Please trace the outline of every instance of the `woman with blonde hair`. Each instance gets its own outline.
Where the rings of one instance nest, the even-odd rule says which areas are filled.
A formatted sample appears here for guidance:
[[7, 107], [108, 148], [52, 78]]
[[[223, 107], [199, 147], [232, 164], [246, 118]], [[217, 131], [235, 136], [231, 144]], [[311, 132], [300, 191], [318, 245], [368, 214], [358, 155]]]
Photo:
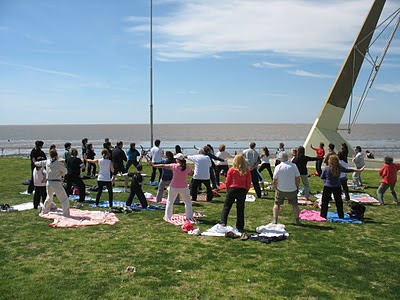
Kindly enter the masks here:
[[238, 153], [234, 158], [232, 167], [228, 171], [226, 179], [226, 183], [227, 193], [226, 198], [222, 212], [221, 216], [221, 220], [220, 224], [226, 227], [227, 223], [227, 219], [232, 206], [236, 199], [237, 217], [236, 228], [240, 231], [244, 229], [244, 215], [245, 201], [247, 193], [250, 188], [251, 180], [251, 175], [248, 164], [243, 155]]
[[358, 170], [350, 169], [344, 167], [340, 164], [339, 159], [335, 153], [329, 156], [328, 164], [322, 172], [321, 177], [324, 181], [324, 186], [322, 196], [321, 217], [326, 218], [328, 210], [328, 205], [331, 198], [331, 194], [333, 194], [335, 202], [337, 208], [338, 218], [344, 218], [343, 204], [341, 196], [341, 187], [340, 176], [341, 172], [347, 173], [352, 172], [361, 172], [364, 168], [364, 167]]

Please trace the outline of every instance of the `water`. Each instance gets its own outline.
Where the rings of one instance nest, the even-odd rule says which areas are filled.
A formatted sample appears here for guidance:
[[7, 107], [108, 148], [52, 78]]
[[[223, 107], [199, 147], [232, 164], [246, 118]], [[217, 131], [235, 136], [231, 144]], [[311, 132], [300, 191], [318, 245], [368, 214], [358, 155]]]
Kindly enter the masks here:
[[[173, 149], [176, 144], [182, 145], [186, 154], [194, 153], [194, 146], [199, 147], [209, 143], [216, 149], [223, 142], [231, 152], [246, 149], [250, 141], [255, 141], [258, 147], [266, 146], [274, 150], [280, 141], [284, 142], [287, 149], [303, 144], [311, 127], [311, 124], [156, 124], [154, 128], [154, 139], [162, 140], [161, 147], [167, 150]], [[45, 141], [44, 150], [54, 143], [61, 151], [65, 142], [71, 142], [73, 147], [80, 149], [81, 141], [83, 137], [89, 138], [89, 142], [94, 145], [95, 151], [99, 154], [105, 137], [109, 137], [113, 144], [119, 140], [124, 141], [124, 149], [128, 148], [130, 142], [136, 142], [137, 146], [141, 144], [148, 149], [150, 145], [150, 129], [148, 124], [130, 124], [126, 125], [0, 125], [0, 155], [28, 154], [33, 147], [36, 139]], [[364, 149], [368, 149], [378, 157], [389, 155], [400, 158], [400, 124], [360, 124], [355, 126], [350, 135], [345, 131], [340, 131], [341, 135], [354, 146], [359, 145]]]

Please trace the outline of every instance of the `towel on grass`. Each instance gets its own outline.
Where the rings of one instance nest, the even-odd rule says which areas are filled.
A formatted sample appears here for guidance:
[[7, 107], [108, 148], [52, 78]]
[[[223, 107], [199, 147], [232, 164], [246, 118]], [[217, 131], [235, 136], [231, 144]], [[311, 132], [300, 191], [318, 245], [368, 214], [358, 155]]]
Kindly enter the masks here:
[[253, 195], [251, 195], [247, 194], [246, 197], [245, 201], [248, 202], [255, 202], [256, 201], [256, 197]]
[[314, 221], [321, 222], [325, 222], [326, 220], [326, 219], [320, 216], [320, 211], [310, 210], [302, 210], [300, 213], [299, 217], [301, 220]]
[[22, 192], [19, 193], [22, 195], [31, 195], [35, 192], [33, 190], [32, 194], [28, 193], [28, 191], [26, 190]]
[[366, 204], [380, 204], [380, 203], [377, 199], [366, 193], [350, 193], [350, 201]]
[[259, 236], [271, 237], [275, 237], [283, 235], [288, 236], [289, 236], [289, 234], [285, 229], [285, 225], [281, 224], [271, 224], [271, 223], [266, 225], [260, 226], [256, 228], [256, 232], [259, 233]]
[[233, 232], [235, 235], [240, 237], [241, 235], [237, 228], [234, 228], [230, 226], [222, 226], [221, 224], [217, 224], [215, 225], [204, 232], [201, 233], [202, 236], [210, 236], [225, 237], [225, 233], [229, 232]]
[[298, 196], [298, 204], [301, 205], [312, 205], [313, 203], [313, 202], [309, 200], [305, 197], [301, 196]]
[[[157, 210], [165, 210], [165, 206], [150, 205], [145, 209], [148, 210], [152, 211]], [[118, 201], [113, 201], [113, 206], [116, 207], [126, 207], [126, 202]], [[108, 201], [103, 201], [99, 203], [98, 207], [103, 208], [110, 208], [109, 203]], [[135, 210], [142, 210], [141, 205], [139, 204], [134, 203], [129, 207]], [[96, 204], [94, 203], [90, 204], [89, 205], [89, 206], [94, 207], [96, 207]]]
[[[67, 198], [69, 198], [69, 200], [74, 201], [76, 201], [80, 199], [79, 195], [71, 195]], [[88, 196], [85, 196], [85, 201], [95, 201], [96, 199], [92, 197]]]
[[14, 210], [20, 211], [29, 210], [34, 208], [33, 206], [33, 202], [28, 202], [24, 203], [16, 205], [11, 206], [11, 208], [16, 209]]
[[71, 208], [70, 213], [71, 217], [67, 218], [63, 216], [63, 210], [59, 209], [50, 212], [46, 214], [40, 214], [39, 216], [43, 218], [53, 220], [53, 223], [49, 224], [50, 227], [65, 228], [87, 226], [99, 225], [101, 224], [112, 225], [119, 221], [119, 220], [114, 213], [105, 212], [101, 211], [92, 211], [76, 209]]
[[177, 226], [179, 226], [183, 225], [186, 221], [190, 221], [192, 224], [196, 224], [199, 222], [195, 219], [198, 218], [205, 217], [205, 215], [201, 212], [193, 212], [193, 218], [194, 220], [192, 221], [188, 219], [185, 213], [175, 214], [173, 214], [171, 218], [168, 220], [166, 221]]
[[358, 224], [362, 224], [362, 221], [358, 220], [359, 219], [352, 218], [346, 213], [344, 214], [344, 218], [339, 218], [337, 212], [328, 212], [327, 219], [328, 221], [338, 223], [345, 223]]

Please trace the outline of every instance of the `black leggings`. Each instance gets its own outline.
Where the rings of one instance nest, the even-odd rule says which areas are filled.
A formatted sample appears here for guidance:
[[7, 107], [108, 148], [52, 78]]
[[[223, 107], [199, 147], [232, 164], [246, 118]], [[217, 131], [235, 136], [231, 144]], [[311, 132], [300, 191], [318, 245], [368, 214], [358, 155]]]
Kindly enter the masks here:
[[126, 202], [126, 206], [131, 206], [134, 198], [135, 194], [137, 195], [143, 209], [147, 208], [148, 204], [142, 189], [140, 185], [139, 187], [131, 187], [131, 190]]
[[224, 205], [224, 207], [221, 214], [221, 222], [226, 225], [227, 225], [227, 221], [229, 213], [233, 204], [236, 200], [237, 215], [236, 228], [241, 231], [244, 227], [244, 220], [245, 198], [246, 200], [247, 190], [244, 188], [230, 188], [227, 190], [226, 199]]
[[220, 174], [222, 170], [225, 177], [226, 176], [229, 169], [229, 166], [227, 165], [216, 165], [216, 176], [217, 186], [221, 185], [220, 184]]
[[67, 195], [70, 195], [71, 193], [72, 184], [74, 183], [77, 187], [79, 190], [79, 202], [84, 202], [86, 194], [85, 193], [85, 185], [82, 179], [77, 175], [73, 176], [69, 175], [66, 180], [67, 182], [66, 191]]
[[272, 172], [270, 163], [262, 163], [259, 169], [258, 170], [261, 175], [261, 172], [265, 169], [267, 169], [270, 176], [271, 180], [273, 179], [273, 174]]
[[322, 194], [321, 217], [325, 218], [327, 217], [328, 207], [329, 202], [331, 199], [331, 194], [333, 193], [334, 198], [337, 209], [338, 217], [343, 219], [344, 215], [343, 206], [343, 202], [341, 196], [341, 187], [332, 187], [324, 186], [323, 192]]
[[34, 195], [33, 199], [34, 209], [37, 209], [40, 203], [40, 199], [42, 199], [42, 203], [44, 203], [47, 196], [46, 186], [35, 186]]
[[106, 186], [108, 191], [109, 199], [109, 206], [112, 207], [113, 205], [113, 197], [112, 182], [110, 181], [97, 181], [98, 185], [98, 192], [96, 196], [96, 205], [99, 205], [99, 201], [101, 197], [103, 191], [103, 187]]

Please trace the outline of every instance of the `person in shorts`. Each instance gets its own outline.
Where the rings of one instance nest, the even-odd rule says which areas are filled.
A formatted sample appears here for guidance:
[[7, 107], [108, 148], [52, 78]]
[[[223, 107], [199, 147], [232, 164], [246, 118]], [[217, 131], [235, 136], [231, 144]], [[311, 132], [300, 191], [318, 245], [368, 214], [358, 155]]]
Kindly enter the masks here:
[[273, 182], [275, 190], [275, 203], [273, 207], [273, 219], [272, 224], [278, 224], [278, 219], [280, 208], [286, 198], [291, 206], [292, 204], [293, 211], [296, 221], [296, 225], [302, 225], [302, 224], [299, 218], [299, 213], [300, 213], [297, 200], [297, 196], [300, 180], [300, 173], [297, 167], [294, 163], [288, 161], [288, 155], [285, 151], [280, 154], [280, 159], [281, 163], [275, 167], [273, 178]]

